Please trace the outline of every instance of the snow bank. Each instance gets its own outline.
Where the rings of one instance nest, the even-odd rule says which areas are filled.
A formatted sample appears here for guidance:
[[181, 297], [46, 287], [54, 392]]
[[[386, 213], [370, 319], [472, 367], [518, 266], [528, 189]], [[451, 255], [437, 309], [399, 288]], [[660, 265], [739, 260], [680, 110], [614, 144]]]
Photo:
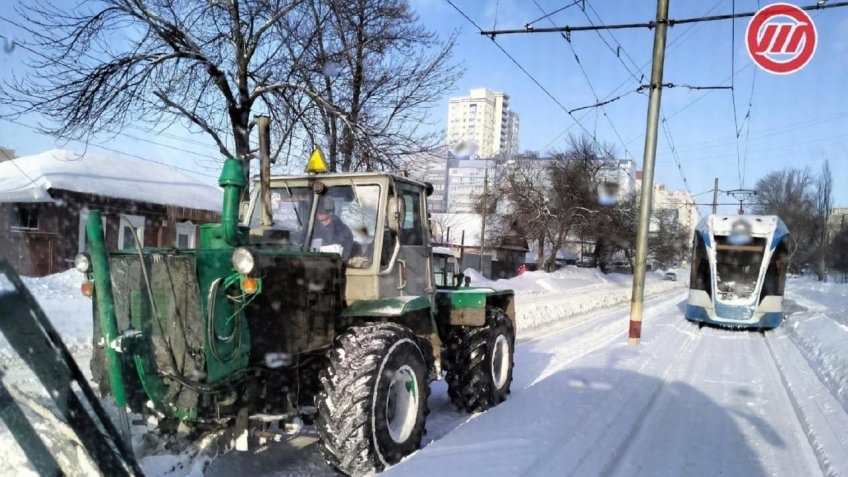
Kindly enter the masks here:
[[[787, 303], [787, 312], [791, 313], [784, 327], [802, 351], [806, 358], [816, 369], [823, 381], [845, 409], [848, 411], [848, 314], [848, 285], [842, 284], [821, 283], [810, 279], [796, 279], [789, 282], [786, 293]], [[793, 301], [797, 304], [793, 310]]]
[[[630, 301], [632, 290], [632, 276], [619, 274], [605, 275], [595, 268], [567, 267], [552, 273], [539, 271], [527, 272], [511, 279], [488, 280], [473, 269], [465, 269], [465, 274], [471, 277], [471, 285], [477, 287], [488, 287], [500, 290], [511, 289], [516, 292], [516, 314], [517, 334], [519, 338], [527, 338], [548, 328], [558, 328], [572, 318], [623, 305]], [[681, 281], [664, 281], [661, 273], [648, 273], [646, 277], [646, 297], [652, 296], [685, 287], [685, 283]]]

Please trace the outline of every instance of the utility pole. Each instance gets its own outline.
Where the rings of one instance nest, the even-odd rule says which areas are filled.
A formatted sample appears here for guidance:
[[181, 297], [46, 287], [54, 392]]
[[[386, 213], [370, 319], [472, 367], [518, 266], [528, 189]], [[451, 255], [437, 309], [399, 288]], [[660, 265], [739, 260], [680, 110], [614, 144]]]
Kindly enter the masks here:
[[460, 254], [459, 261], [460, 271], [464, 271], [464, 264], [465, 248], [464, 244], [465, 238], [465, 232], [464, 228], [461, 232], [460, 249]]
[[632, 293], [628, 344], [632, 346], [640, 344], [641, 334], [641, 326], [644, 303], [644, 291], [648, 236], [652, 204], [653, 183], [657, 141], [658, 122], [661, 99], [664, 59], [668, 13], [668, 0], [657, 0], [656, 25], [653, 50], [652, 68], [646, 129], [646, 136], [644, 149], [643, 182], [640, 196], [639, 223], [637, 234], [635, 265]]
[[482, 276], [483, 272], [483, 256], [485, 237], [486, 222], [488, 207], [488, 159], [485, 164], [484, 175], [483, 209], [482, 216], [482, 221], [480, 241], [478, 269]]
[[719, 178], [716, 177], [714, 183], [713, 199], [712, 204], [712, 214], [716, 214], [717, 212], [717, 202], [718, 190]]

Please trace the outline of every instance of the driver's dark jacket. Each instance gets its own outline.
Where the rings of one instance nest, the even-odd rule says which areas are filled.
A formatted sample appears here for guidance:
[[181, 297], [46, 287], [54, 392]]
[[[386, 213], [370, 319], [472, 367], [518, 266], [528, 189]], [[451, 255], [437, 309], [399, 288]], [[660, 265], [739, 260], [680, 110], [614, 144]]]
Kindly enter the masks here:
[[352, 233], [349, 229], [337, 216], [333, 215], [329, 224], [325, 226], [316, 218], [312, 237], [313, 241], [317, 239], [322, 239], [322, 246], [333, 245], [341, 245], [343, 249], [342, 253], [342, 257], [345, 261], [351, 256], [353, 241]]

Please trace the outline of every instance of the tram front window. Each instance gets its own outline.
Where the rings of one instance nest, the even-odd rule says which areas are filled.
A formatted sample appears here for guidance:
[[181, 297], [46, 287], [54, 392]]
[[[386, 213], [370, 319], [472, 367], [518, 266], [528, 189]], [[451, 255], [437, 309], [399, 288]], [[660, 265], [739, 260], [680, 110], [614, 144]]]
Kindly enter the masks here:
[[716, 279], [719, 298], [724, 302], [749, 302], [756, 290], [764, 253], [766, 240], [762, 238], [753, 238], [750, 243], [743, 245], [730, 244], [727, 236], [716, 236]]

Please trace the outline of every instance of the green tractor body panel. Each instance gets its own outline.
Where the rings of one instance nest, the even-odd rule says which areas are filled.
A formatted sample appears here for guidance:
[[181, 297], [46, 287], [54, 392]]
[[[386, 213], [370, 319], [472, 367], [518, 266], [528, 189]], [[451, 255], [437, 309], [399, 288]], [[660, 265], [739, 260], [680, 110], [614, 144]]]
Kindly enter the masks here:
[[425, 310], [430, 311], [431, 305], [429, 298], [425, 296], [407, 296], [402, 297], [395, 297], [376, 300], [366, 300], [354, 302], [341, 313], [341, 317], [399, 317], [411, 312]]
[[496, 290], [489, 288], [460, 287], [455, 289], [445, 288], [440, 288], [436, 293], [437, 322], [441, 325], [470, 326], [481, 326], [485, 323], [486, 309], [489, 306], [501, 307], [514, 323], [514, 293], [510, 290]]

